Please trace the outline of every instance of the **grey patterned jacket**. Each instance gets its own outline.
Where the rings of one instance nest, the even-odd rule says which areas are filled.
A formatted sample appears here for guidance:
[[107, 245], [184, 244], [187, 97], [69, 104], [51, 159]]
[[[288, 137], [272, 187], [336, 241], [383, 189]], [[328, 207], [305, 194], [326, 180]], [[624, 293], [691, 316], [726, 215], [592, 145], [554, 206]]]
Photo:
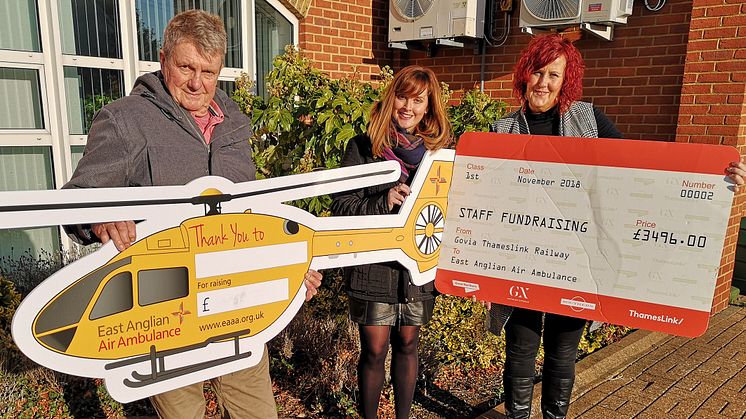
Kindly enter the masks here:
[[[576, 101], [572, 103], [569, 109], [561, 115], [561, 122], [559, 128], [559, 136], [590, 138], [598, 138], [598, 128], [592, 104], [585, 102]], [[505, 116], [492, 124], [492, 131], [499, 133], [526, 134], [531, 134], [528, 125], [525, 115], [521, 108]]]
[[[578, 101], [573, 103], [568, 111], [561, 115], [561, 120], [559, 128], [560, 136], [588, 138], [598, 138], [598, 128], [592, 104]], [[497, 133], [530, 134], [528, 124], [523, 110], [519, 109], [505, 116], [492, 124], [492, 131]], [[487, 329], [495, 335], [500, 335], [504, 326], [512, 313], [514, 307], [496, 304], [492, 304], [487, 320]], [[601, 325], [594, 323], [595, 328]]]

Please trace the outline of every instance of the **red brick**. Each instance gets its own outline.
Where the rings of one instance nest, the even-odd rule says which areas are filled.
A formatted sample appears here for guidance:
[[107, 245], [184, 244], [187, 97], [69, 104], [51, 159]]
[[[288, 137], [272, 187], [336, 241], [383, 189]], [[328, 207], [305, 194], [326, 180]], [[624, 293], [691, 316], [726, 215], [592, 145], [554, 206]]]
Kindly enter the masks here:
[[742, 14], [737, 14], [730, 16], [724, 16], [722, 19], [722, 25], [725, 26], [746, 26], [746, 15]]
[[652, 57], [652, 65], [662, 65], [667, 66], [683, 64], [683, 57], [679, 56], [673, 56], [665, 55], [667, 56], [662, 56]]
[[699, 95], [695, 96], [695, 103], [700, 104], [721, 104], [725, 103], [725, 96], [716, 94], [712, 94], [710, 95]]
[[690, 126], [679, 126], [678, 129], [677, 133], [679, 134], [692, 135], [696, 135], [705, 134], [706, 132], [706, 127], [702, 126], [692, 125], [688, 125]]
[[711, 17], [709, 18], [704, 18], [696, 19], [692, 20], [690, 25], [691, 29], [707, 29], [720, 26], [722, 25], [722, 17]]
[[663, 74], [663, 67], [657, 66], [655, 67], [639, 67], [634, 70], [636, 70], [636, 74], [641, 76], [644, 75], [659, 75]]
[[698, 74], [696, 77], [696, 81], [700, 83], [725, 83], [730, 81], [730, 74], [714, 73], [705, 73], [703, 74]]
[[687, 14], [670, 14], [660, 13], [656, 15], [655, 24], [658, 25], [667, 25], [685, 22], [687, 22], [688, 18]]
[[705, 94], [713, 92], [713, 85], [705, 84], [689, 84], [682, 86], [682, 95], [687, 94]]
[[720, 62], [715, 65], [716, 71], [728, 72], [737, 73], [746, 71], [746, 63], [740, 61], [730, 61]]
[[724, 116], [708, 115], [695, 115], [692, 119], [692, 123], [698, 125], [713, 125], [717, 124], [718, 125], [723, 124], [724, 120]]
[[340, 19], [340, 13], [337, 11], [333, 10], [325, 9], [322, 14], [325, 17], [331, 19]]
[[690, 40], [688, 43], [688, 51], [710, 51], [718, 49], [718, 40]]
[[707, 10], [713, 6], [721, 6], [726, 2], [723, 0], [696, 0], [696, 6], [695, 10]]
[[712, 126], [708, 127], [707, 133], [712, 135], [731, 136], [735, 136], [739, 128], [735, 126], [729, 126], [721, 125], [719, 126]]
[[737, 4], [733, 5], [717, 7], [712, 7], [707, 9], [706, 16], [710, 17], [717, 16], [731, 16], [738, 15], [741, 11], [741, 6]]
[[[653, 60], [649, 57], [643, 57], [641, 58], [625, 58], [621, 65], [625, 66], [638, 67], [650, 66]], [[611, 60], [614, 61], [608, 64], [610, 66], [619, 66], [620, 64], [618, 60]]]
[[737, 36], [738, 31], [738, 27], [723, 27], [719, 28], [705, 30], [703, 32], [703, 39], [722, 39], [733, 38]]
[[713, 114], [724, 115], [740, 115], [742, 111], [742, 106], [737, 104], [730, 104], [726, 105], [722, 105], [714, 106], [709, 111]]

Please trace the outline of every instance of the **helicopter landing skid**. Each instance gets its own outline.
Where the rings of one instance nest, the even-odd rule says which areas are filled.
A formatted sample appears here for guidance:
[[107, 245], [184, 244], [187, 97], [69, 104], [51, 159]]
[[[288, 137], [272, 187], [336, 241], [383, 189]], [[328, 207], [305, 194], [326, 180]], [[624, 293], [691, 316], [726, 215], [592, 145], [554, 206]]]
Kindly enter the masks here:
[[[241, 353], [239, 343], [241, 336], [249, 335], [250, 329], [245, 330], [225, 335], [214, 337], [201, 344], [175, 351], [173, 350], [160, 352], [156, 351], [155, 346], [151, 346], [149, 354], [130, 359], [112, 363], [105, 366], [106, 369], [114, 369], [125, 365], [138, 363], [146, 360], [150, 360], [151, 374], [142, 374], [132, 370], [132, 375], [133, 381], [126, 377], [123, 381], [124, 385], [131, 388], [138, 388], [216, 366], [233, 361], [251, 357], [252, 351]], [[227, 339], [232, 339], [234, 343], [234, 354], [225, 357], [176, 368], [166, 370], [163, 359], [167, 356], [189, 351], [198, 347], [203, 347], [212, 342], [221, 341]]]

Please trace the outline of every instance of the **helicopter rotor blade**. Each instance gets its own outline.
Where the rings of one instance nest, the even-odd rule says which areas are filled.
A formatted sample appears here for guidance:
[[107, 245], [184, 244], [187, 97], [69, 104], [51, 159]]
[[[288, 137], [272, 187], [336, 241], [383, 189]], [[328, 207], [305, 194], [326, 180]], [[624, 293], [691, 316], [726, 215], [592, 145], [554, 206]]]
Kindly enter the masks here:
[[262, 188], [255, 191], [232, 193], [231, 205], [243, 205], [245, 200], [260, 196], [264, 199], [280, 203], [344, 191], [358, 189], [364, 187], [397, 181], [400, 176], [400, 165], [393, 161], [386, 161], [357, 166], [313, 172], [314, 178], [309, 177], [302, 182], [296, 181], [295, 176], [299, 181], [301, 175], [289, 176], [274, 178], [271, 188], [259, 183], [266, 181], [254, 182], [256, 186]]
[[[223, 209], [234, 212], [250, 209], [252, 201], [259, 202], [270, 200], [282, 202], [358, 188], [394, 181], [399, 178], [399, 166], [396, 162], [389, 161], [363, 165], [240, 183], [233, 183], [225, 178], [210, 176], [197, 179], [186, 185], [149, 187], [101, 188], [0, 192], [0, 229], [35, 227], [57, 225], [94, 223], [124, 220], [146, 220], [156, 218], [163, 218], [180, 221], [187, 218], [205, 214], [202, 205], [212, 205], [234, 201], [229, 205], [222, 205]], [[208, 189], [219, 193], [204, 194]]]

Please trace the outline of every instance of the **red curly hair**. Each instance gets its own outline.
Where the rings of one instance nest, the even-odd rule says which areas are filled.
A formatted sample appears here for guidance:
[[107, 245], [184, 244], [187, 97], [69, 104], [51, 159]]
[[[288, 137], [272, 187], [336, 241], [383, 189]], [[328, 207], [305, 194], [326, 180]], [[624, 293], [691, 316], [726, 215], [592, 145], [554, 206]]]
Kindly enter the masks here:
[[515, 67], [513, 81], [513, 92], [525, 108], [527, 84], [531, 74], [551, 63], [559, 57], [564, 56], [567, 62], [562, 85], [558, 98], [560, 113], [567, 111], [572, 103], [582, 98], [582, 82], [585, 66], [581, 54], [571, 41], [558, 34], [552, 34], [533, 38], [524, 50]]

